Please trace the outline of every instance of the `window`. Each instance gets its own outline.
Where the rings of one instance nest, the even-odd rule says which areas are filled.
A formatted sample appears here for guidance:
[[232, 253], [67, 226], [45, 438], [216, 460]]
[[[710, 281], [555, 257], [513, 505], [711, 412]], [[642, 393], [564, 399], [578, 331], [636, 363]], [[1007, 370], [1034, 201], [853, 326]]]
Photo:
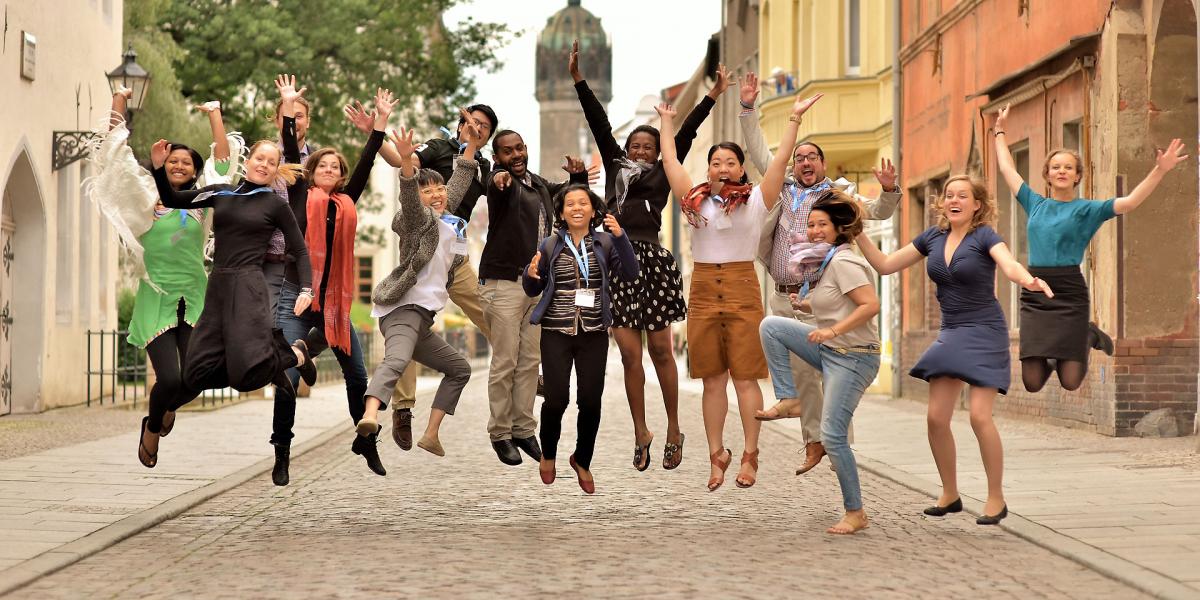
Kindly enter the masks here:
[[360, 256], [355, 258], [357, 262], [356, 269], [356, 298], [358, 302], [365, 304], [370, 304], [374, 285], [373, 276], [373, 257], [367, 256]]
[[56, 229], [56, 254], [55, 297], [57, 321], [61, 324], [69, 324], [73, 320], [75, 295], [74, 291], [76, 252], [76, 246], [74, 242], [74, 221], [77, 211], [75, 203], [76, 182], [75, 173], [76, 165], [70, 165], [58, 170]]
[[[1028, 265], [1028, 248], [1026, 234], [1027, 216], [1015, 198], [1016, 190], [1011, 190], [1003, 177], [997, 177], [997, 192], [996, 196], [999, 213], [998, 225], [1000, 234], [1007, 242], [1016, 260], [1023, 265]], [[998, 273], [998, 297], [1011, 329], [1015, 330], [1019, 329], [1019, 300], [1020, 288]], [[1017, 171], [1025, 181], [1029, 181], [1029, 151], [1027, 142], [1023, 141], [1015, 147], [1010, 148]]]
[[846, 76], [856, 76], [860, 75], [861, 55], [861, 15], [860, 0], [846, 0], [846, 23], [847, 57]]

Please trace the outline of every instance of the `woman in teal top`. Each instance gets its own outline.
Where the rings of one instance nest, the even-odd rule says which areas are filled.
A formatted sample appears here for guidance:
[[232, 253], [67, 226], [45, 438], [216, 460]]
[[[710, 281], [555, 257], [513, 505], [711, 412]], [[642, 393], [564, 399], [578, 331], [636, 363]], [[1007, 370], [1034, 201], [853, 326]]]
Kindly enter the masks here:
[[1174, 139], [1166, 149], [1157, 151], [1156, 165], [1128, 196], [1104, 200], [1092, 200], [1076, 197], [1076, 188], [1084, 176], [1081, 156], [1073, 150], [1061, 149], [1048, 153], [1041, 175], [1050, 187], [1050, 197], [1045, 197], [1033, 191], [1017, 171], [1006, 141], [1006, 121], [1009, 109], [1007, 105], [997, 115], [994, 127], [996, 156], [1000, 172], [1011, 189], [1019, 190], [1016, 197], [1026, 214], [1030, 274], [1045, 281], [1055, 292], [1054, 297], [1022, 289], [1020, 313], [1020, 355], [1023, 384], [1029, 392], [1040, 391], [1055, 370], [1063, 388], [1072, 391], [1080, 388], [1087, 373], [1089, 348], [1101, 349], [1110, 354], [1114, 351], [1111, 338], [1089, 321], [1090, 309], [1089, 290], [1079, 267], [1090, 240], [1105, 221], [1135, 209], [1150, 196], [1167, 172], [1186, 159], [1180, 139]]

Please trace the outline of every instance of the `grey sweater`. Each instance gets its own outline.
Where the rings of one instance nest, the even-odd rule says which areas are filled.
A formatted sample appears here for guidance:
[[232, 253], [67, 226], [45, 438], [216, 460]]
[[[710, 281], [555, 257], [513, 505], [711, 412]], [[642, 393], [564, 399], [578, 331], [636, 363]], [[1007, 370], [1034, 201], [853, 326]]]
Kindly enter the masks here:
[[[378, 305], [394, 305], [413, 287], [421, 270], [429, 263], [437, 249], [439, 241], [438, 224], [440, 217], [421, 203], [415, 177], [405, 177], [401, 175], [399, 179], [399, 198], [400, 208], [393, 217], [392, 230], [398, 235], [400, 244], [399, 263], [390, 274], [377, 285], [373, 293], [372, 302]], [[461, 156], [456, 159], [453, 173], [447, 184], [447, 204], [444, 208], [444, 214], [452, 214], [461, 202], [476, 172], [477, 164], [474, 159]]]

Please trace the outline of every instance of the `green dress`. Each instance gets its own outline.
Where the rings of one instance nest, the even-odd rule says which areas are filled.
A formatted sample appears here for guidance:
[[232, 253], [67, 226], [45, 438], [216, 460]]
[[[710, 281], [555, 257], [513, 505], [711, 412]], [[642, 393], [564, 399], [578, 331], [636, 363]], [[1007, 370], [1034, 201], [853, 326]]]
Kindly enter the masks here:
[[203, 308], [207, 279], [204, 264], [205, 231], [203, 225], [185, 211], [176, 209], [168, 212], [157, 219], [148, 231], [138, 239], [144, 247], [144, 263], [149, 283], [144, 279], [140, 281], [129, 328], [128, 343], [143, 348], [159, 335], [178, 325], [178, 307], [181, 297], [185, 303], [184, 321], [188, 324], [194, 326]]

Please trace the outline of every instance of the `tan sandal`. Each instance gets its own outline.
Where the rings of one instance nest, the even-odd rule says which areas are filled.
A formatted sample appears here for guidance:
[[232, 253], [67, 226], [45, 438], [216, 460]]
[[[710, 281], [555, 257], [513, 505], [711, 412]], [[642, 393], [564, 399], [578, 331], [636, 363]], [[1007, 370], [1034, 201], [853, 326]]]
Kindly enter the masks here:
[[[724, 481], [724, 475], [731, 463], [732, 459], [732, 451], [726, 448], [722, 449], [710, 455], [710, 463], [720, 469], [721, 473], [721, 477], [711, 477], [707, 485], [709, 492], [714, 491], [721, 487]], [[723, 461], [718, 458], [723, 455], [727, 456]]]
[[864, 516], [860, 525], [849, 520], [847, 516], [843, 516], [843, 518], [826, 530], [826, 533], [836, 535], [852, 535], [859, 531], [869, 527], [869, 520]]
[[749, 481], [746, 482], [742, 479], [743, 475], [739, 474], [735, 481], [736, 486], [743, 489], [752, 487], [756, 482], [756, 474], [759, 467], [758, 462], [759, 449], [751, 453], [744, 452], [740, 462], [743, 465], [749, 463], [754, 470], [754, 474], [748, 477]]
[[[770, 421], [791, 418], [798, 418], [802, 417], [802, 413], [796, 409], [800, 409], [799, 400], [781, 401], [771, 407], [765, 410], [756, 411], [755, 419], [761, 421]], [[786, 404], [795, 404], [794, 409], [785, 413], [780, 407]], [[774, 414], [767, 414], [773, 411]]]

